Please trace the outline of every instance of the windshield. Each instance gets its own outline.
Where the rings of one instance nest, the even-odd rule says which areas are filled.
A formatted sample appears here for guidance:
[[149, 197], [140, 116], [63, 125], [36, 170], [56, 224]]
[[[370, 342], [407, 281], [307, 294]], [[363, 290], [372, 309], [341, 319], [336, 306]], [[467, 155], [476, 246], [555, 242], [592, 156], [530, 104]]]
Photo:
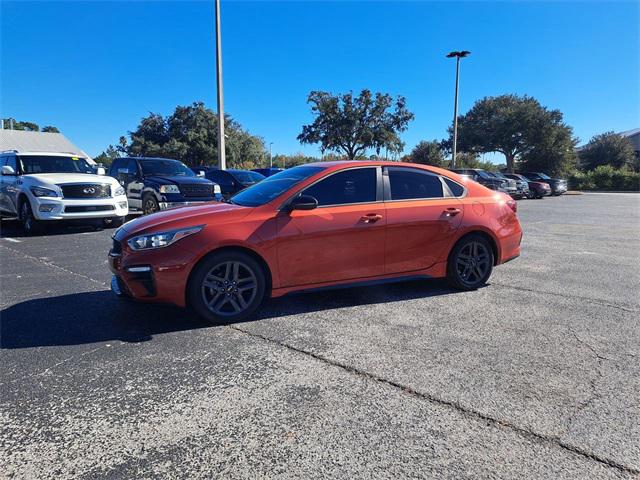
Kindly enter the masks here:
[[231, 198], [231, 203], [237, 204], [243, 206], [249, 206], [253, 207], [263, 205], [274, 199], [295, 185], [323, 170], [325, 167], [303, 166], [298, 166], [278, 173], [272, 176], [268, 177], [256, 184], [240, 192]]
[[481, 177], [487, 179], [492, 177], [492, 175], [491, 175], [485, 171], [481, 170], [477, 170], [477, 174]]
[[81, 157], [69, 156], [26, 155], [19, 157], [21, 171], [25, 174], [54, 173], [70, 173], [95, 174], [94, 167], [87, 162], [87, 160]]
[[543, 173], [538, 173], [537, 176], [542, 179], [550, 179], [552, 178], [547, 175]]
[[507, 179], [509, 177], [507, 177], [503, 174], [499, 172], [492, 172], [492, 174], [496, 177], [503, 179]]
[[233, 175], [237, 178], [237, 180], [244, 184], [251, 183], [256, 183], [264, 179], [265, 177], [259, 173], [255, 172], [247, 171], [232, 171]]
[[181, 162], [176, 160], [158, 159], [151, 160], [145, 159], [147, 160], [141, 160], [140, 163], [142, 170], [142, 174], [146, 176], [152, 175], [169, 176], [176, 176], [195, 177], [196, 175], [194, 172]]

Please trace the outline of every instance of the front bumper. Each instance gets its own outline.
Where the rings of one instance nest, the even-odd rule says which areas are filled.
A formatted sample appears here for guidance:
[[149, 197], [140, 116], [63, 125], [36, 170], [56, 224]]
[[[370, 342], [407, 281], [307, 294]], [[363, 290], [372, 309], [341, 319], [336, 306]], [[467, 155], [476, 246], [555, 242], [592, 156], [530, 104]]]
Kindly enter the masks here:
[[162, 201], [158, 203], [161, 210], [171, 209], [169, 208], [175, 208], [206, 203], [206, 201], [182, 201], [176, 202]]
[[116, 197], [89, 199], [68, 199], [56, 197], [30, 197], [31, 208], [34, 216], [37, 220], [48, 221], [73, 220], [125, 217], [129, 213], [127, 197], [124, 195]]

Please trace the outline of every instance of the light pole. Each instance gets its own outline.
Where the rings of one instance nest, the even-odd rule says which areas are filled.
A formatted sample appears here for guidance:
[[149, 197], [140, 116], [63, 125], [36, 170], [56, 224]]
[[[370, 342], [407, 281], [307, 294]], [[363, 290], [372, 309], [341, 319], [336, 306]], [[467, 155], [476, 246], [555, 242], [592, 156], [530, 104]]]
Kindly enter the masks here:
[[460, 58], [463, 58], [469, 55], [472, 52], [466, 51], [453, 51], [446, 55], [447, 58], [456, 58], [456, 78], [455, 89], [454, 112], [454, 120], [453, 118], [454, 128], [453, 144], [452, 153], [451, 168], [455, 168], [456, 157], [457, 151], [457, 128], [458, 94], [459, 80]]
[[223, 90], [222, 69], [221, 33], [220, 22], [220, 0], [215, 0], [216, 54], [217, 93], [218, 127], [218, 166], [221, 171], [226, 169], [225, 143], [224, 124]]
[[269, 147], [269, 152], [270, 164], [270, 168], [273, 168], [272, 155], [272, 148], [273, 142], [270, 142]]

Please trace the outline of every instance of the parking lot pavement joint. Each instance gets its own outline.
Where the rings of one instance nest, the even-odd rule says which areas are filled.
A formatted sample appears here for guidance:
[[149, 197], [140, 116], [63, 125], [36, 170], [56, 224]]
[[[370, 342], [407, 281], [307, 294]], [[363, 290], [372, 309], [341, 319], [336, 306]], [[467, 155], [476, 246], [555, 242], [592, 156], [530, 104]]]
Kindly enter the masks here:
[[606, 307], [620, 310], [633, 313], [639, 313], [640, 309], [628, 307], [611, 303], [598, 299], [576, 295], [572, 295], [533, 289], [524, 287], [491, 282], [491, 285], [509, 289], [541, 294], [556, 296], [569, 299], [577, 299], [582, 300]]
[[339, 368], [348, 372], [389, 386], [393, 388], [398, 389], [407, 394], [433, 403], [451, 408], [466, 416], [488, 422], [493, 425], [509, 429], [536, 442], [550, 444], [587, 459], [615, 469], [627, 474], [640, 475], [640, 470], [610, 458], [604, 457], [578, 446], [562, 441], [560, 436], [553, 436], [542, 434], [514, 424], [508, 421], [492, 417], [484, 413], [468, 408], [457, 402], [436, 397], [431, 394], [418, 391], [413, 388], [323, 356], [318, 354], [266, 336], [243, 329], [235, 325], [229, 325], [228, 328], [248, 336], [277, 345], [292, 351], [312, 358], [323, 363]]
[[74, 275], [85, 279], [97, 284], [104, 286], [110, 286], [105, 282], [100, 281], [88, 276], [72, 271], [48, 261], [34, 256], [29, 255], [4, 245], [0, 245], [0, 247], [5, 249], [16, 255], [21, 256], [22, 258], [34, 261], [46, 266], [57, 269], [66, 273]]

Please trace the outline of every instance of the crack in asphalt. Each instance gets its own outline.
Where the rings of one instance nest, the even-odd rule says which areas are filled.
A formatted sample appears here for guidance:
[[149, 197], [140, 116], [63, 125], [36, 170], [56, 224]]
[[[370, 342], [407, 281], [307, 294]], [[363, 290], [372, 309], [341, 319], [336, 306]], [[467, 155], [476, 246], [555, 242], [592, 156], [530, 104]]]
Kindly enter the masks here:
[[640, 308], [633, 308], [607, 302], [603, 300], [584, 296], [545, 291], [524, 287], [493, 282], [489, 284], [509, 289], [549, 295], [570, 299], [577, 299], [586, 301], [603, 306], [620, 310], [633, 313], [637, 313], [640, 312]]
[[336, 367], [348, 372], [389, 386], [420, 399], [451, 408], [469, 417], [482, 420], [498, 426], [504, 427], [535, 441], [554, 445], [567, 451], [618, 470], [625, 473], [640, 474], [640, 470], [610, 458], [602, 457], [595, 453], [577, 446], [562, 441], [560, 436], [551, 436], [539, 433], [534, 431], [466, 407], [458, 402], [437, 397], [431, 394], [419, 391], [395, 381], [368, 372], [353, 366], [342, 363], [324, 356], [266, 336], [248, 331], [233, 325], [227, 325], [228, 328], [257, 339], [280, 346], [292, 351], [312, 358], [325, 364]]
[[580, 345], [584, 347], [592, 353], [595, 358], [597, 363], [597, 367], [595, 370], [596, 375], [588, 381], [591, 391], [591, 395], [585, 400], [579, 403], [574, 411], [568, 419], [563, 434], [566, 434], [571, 428], [574, 422], [580, 413], [593, 404], [593, 402], [602, 397], [598, 392], [597, 383], [603, 378], [602, 365], [602, 361], [611, 361], [613, 360], [600, 354], [597, 349], [587, 342], [580, 338], [574, 330], [569, 325], [568, 327], [569, 331]]
[[108, 286], [107, 283], [79, 273], [73, 271], [60, 266], [54, 263], [25, 253], [6, 246], [1, 244], [0, 247], [5, 249], [26, 259], [30, 260], [35, 261], [49, 267], [60, 270], [66, 273], [80, 277], [103, 286]]

